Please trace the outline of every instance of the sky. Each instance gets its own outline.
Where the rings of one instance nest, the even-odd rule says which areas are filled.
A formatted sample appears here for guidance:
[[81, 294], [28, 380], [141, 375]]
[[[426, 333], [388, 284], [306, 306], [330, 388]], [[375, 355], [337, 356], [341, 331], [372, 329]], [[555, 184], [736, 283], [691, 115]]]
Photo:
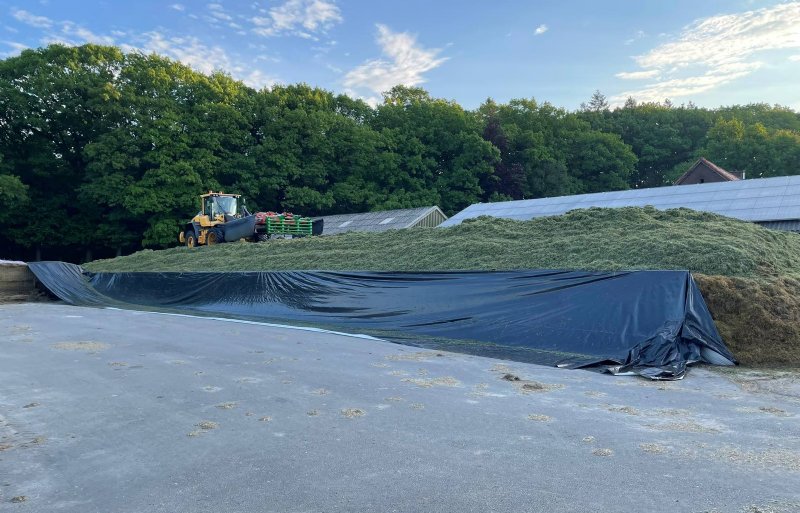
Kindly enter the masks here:
[[377, 103], [382, 93], [397, 84], [423, 87], [436, 97], [452, 100], [473, 110], [489, 97], [501, 103], [514, 98], [531, 98], [574, 110], [597, 89], [605, 94], [613, 105], [621, 105], [629, 95], [639, 101], [670, 101], [709, 107], [756, 102], [785, 105], [800, 111], [800, 1], [714, 0], [605, 0], [522, 1], [502, 0], [214, 0], [210, 1], [0, 0], [0, 57], [10, 57], [24, 50], [57, 42], [73, 45], [86, 43], [113, 44], [130, 51], [154, 52], [183, 62], [201, 72], [224, 71], [256, 88], [301, 82]]

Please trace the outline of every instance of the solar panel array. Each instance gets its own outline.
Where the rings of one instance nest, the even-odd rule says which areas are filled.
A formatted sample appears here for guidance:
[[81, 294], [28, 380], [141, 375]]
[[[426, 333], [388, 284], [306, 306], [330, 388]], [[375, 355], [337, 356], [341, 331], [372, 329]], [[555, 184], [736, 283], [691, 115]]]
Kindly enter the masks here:
[[324, 222], [323, 235], [332, 235], [351, 231], [368, 232], [378, 232], [387, 230], [408, 228], [421, 218], [433, 212], [438, 211], [438, 207], [433, 206], [408, 209], [404, 209], [364, 213], [323, 216]]
[[800, 175], [771, 178], [629, 190], [492, 203], [480, 203], [469, 206], [440, 225], [444, 227], [459, 224], [466, 219], [482, 216], [490, 216], [522, 220], [562, 214], [574, 209], [594, 207], [608, 208], [634, 206], [651, 206], [663, 210], [682, 207], [715, 213], [752, 222], [800, 219]]

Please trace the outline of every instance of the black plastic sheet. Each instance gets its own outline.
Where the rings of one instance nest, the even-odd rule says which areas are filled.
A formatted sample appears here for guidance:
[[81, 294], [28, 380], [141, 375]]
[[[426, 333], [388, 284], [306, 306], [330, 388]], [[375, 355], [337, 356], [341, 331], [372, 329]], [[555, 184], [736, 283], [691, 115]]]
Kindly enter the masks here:
[[730, 366], [736, 361], [722, 341], [704, 301], [689, 271], [590, 272], [537, 270], [502, 272], [434, 272], [430, 273], [282, 271], [278, 272], [90, 273], [75, 265], [58, 262], [42, 262], [29, 265], [42, 284], [59, 298], [73, 305], [118, 307], [288, 323], [369, 334], [407, 344], [572, 368], [597, 367], [614, 373], [633, 372], [654, 379], [682, 378], [689, 363], [701, 362]]

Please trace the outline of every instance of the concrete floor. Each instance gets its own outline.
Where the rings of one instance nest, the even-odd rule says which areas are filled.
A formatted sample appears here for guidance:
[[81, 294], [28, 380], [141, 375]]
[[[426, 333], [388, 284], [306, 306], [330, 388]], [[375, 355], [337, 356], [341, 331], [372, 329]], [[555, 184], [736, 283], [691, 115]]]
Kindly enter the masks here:
[[0, 511], [127, 512], [585, 512], [707, 512], [800, 511], [800, 380], [797, 375], [693, 369], [683, 382], [657, 382], [415, 349], [381, 341], [267, 326], [138, 312], [70, 307], [60, 304], [0, 305]]

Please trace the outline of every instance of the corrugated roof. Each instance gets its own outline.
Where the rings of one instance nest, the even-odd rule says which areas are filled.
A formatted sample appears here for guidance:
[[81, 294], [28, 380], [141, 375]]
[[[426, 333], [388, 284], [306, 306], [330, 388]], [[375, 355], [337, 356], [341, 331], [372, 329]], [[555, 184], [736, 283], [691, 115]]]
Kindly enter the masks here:
[[441, 212], [438, 206], [430, 206], [408, 209], [403, 209], [363, 213], [323, 216], [324, 222], [323, 235], [331, 235], [351, 231], [376, 232], [413, 227], [419, 220], [436, 211]]
[[765, 221], [757, 222], [757, 224], [767, 228], [784, 231], [800, 232], [800, 220], [786, 220], [782, 221]]
[[473, 204], [441, 224], [442, 227], [456, 225], [467, 219], [482, 216], [489, 216], [525, 220], [546, 216], [559, 215], [578, 208], [600, 207], [653, 206], [661, 210], [683, 207], [701, 211], [705, 211], [753, 222], [800, 219], [800, 176], [780, 177], [652, 188], [502, 202]]

